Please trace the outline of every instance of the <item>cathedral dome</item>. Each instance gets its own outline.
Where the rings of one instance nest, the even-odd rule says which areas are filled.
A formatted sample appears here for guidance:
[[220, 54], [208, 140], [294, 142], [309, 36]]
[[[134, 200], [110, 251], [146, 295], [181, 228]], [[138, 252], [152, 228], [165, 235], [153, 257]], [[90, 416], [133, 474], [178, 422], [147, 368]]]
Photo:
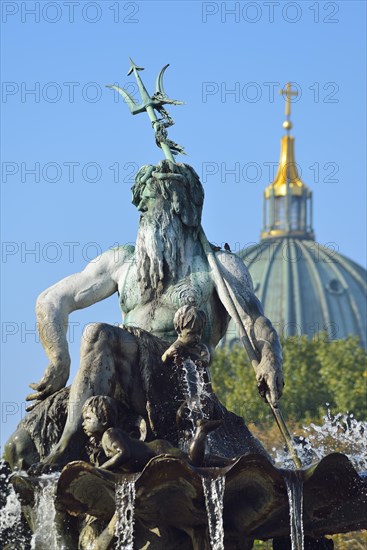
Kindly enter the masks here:
[[[282, 125], [287, 131], [287, 135], [282, 137], [280, 159], [277, 173], [273, 182], [264, 191], [263, 226], [260, 243], [243, 250], [238, 254], [249, 269], [253, 280], [255, 293], [261, 302], [265, 313], [281, 336], [306, 335], [312, 337], [321, 331], [325, 331], [330, 339], [341, 339], [351, 335], [359, 336], [361, 345], [367, 347], [367, 271], [363, 268], [334, 249], [320, 245], [315, 240], [312, 224], [312, 192], [302, 181], [298, 174], [294, 153], [294, 138], [288, 134], [292, 126], [290, 119], [290, 86], [288, 83], [285, 90], [287, 123]], [[238, 341], [238, 332], [233, 321], [231, 321], [223, 343], [231, 346]]]
[[[249, 269], [253, 280], [255, 293], [263, 305], [266, 316], [271, 320], [279, 335], [286, 337], [305, 334], [311, 337], [324, 330], [331, 339], [341, 339], [353, 334], [359, 336], [362, 345], [366, 347], [367, 321], [366, 307], [367, 287], [367, 272], [359, 265], [332, 249], [321, 245], [311, 239], [304, 239], [285, 236], [262, 240], [259, 244], [241, 251], [240, 256]], [[236, 336], [234, 325], [230, 325], [227, 336], [229, 342]]]

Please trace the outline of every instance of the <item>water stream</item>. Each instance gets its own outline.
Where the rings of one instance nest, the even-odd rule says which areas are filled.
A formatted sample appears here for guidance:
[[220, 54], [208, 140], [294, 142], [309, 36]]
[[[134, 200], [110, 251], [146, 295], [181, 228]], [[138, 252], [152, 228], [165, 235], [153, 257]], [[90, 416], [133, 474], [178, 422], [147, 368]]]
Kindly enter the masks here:
[[17, 550], [23, 550], [27, 548], [27, 539], [22, 529], [21, 512], [21, 504], [13, 487], [9, 482], [8, 471], [7, 473], [2, 460], [0, 477], [1, 487], [1, 493], [0, 498], [3, 505], [0, 510], [0, 539], [4, 545], [10, 543], [16, 543]]
[[131, 480], [124, 480], [116, 485], [116, 491], [115, 495], [116, 499], [116, 509], [117, 519], [115, 531], [115, 535], [117, 538], [117, 544], [116, 549], [133, 550], [134, 530], [134, 515], [135, 493], [135, 479]]
[[285, 471], [284, 475], [287, 491], [289, 504], [290, 526], [290, 533], [292, 550], [304, 550], [303, 510], [303, 483], [302, 478], [297, 471]]
[[59, 474], [42, 475], [40, 479], [41, 484], [35, 495], [34, 517], [33, 521], [35, 529], [31, 541], [31, 550], [61, 550], [65, 548], [56, 527], [56, 521], [55, 499], [57, 483]]
[[191, 402], [196, 408], [197, 412], [201, 413], [201, 416], [204, 417], [204, 414], [202, 406], [202, 399], [207, 395], [203, 373], [195, 364], [191, 359], [187, 358], [182, 362], [182, 367], [184, 386], [184, 394], [189, 403]]
[[[323, 421], [322, 425], [318, 425], [312, 422], [308, 425], [303, 427], [302, 434], [294, 443], [296, 451], [302, 463], [303, 467], [307, 467], [312, 463], [318, 462], [329, 454], [335, 452], [340, 452], [346, 455], [352, 463], [355, 469], [359, 472], [367, 471], [367, 422], [358, 420], [350, 413], [332, 415], [329, 409], [323, 417]], [[275, 461], [275, 465], [283, 468], [294, 469], [294, 464], [285, 450], [281, 449], [273, 448], [272, 453]]]
[[224, 540], [223, 517], [223, 500], [225, 485], [225, 476], [220, 476], [216, 478], [203, 477], [202, 478], [202, 482], [208, 519], [209, 533], [210, 541], [212, 550], [224, 550]]
[[312, 449], [316, 460], [320, 460], [325, 456], [333, 452], [340, 452], [346, 455], [352, 463], [355, 469], [360, 472], [367, 471], [367, 422], [357, 420], [352, 413], [343, 414], [339, 413], [333, 416], [329, 409], [323, 419], [323, 424], [319, 426], [312, 422], [304, 428], [305, 439], [309, 444]]
[[188, 411], [188, 419], [190, 427], [187, 431], [190, 433], [180, 440], [179, 445], [182, 450], [187, 451], [189, 441], [193, 438], [196, 427], [196, 421], [201, 418], [207, 418], [203, 405], [204, 398], [208, 395], [204, 378], [203, 373], [190, 358], [186, 358], [183, 362], [181, 367], [183, 384], [183, 393], [186, 400]]
[[[318, 462], [331, 453], [340, 452], [347, 456], [357, 471], [362, 472], [367, 470], [367, 422], [355, 419], [353, 414], [349, 413], [332, 415], [329, 408], [324, 416], [322, 426], [311, 422], [308, 426], [303, 426], [303, 435], [294, 441], [294, 446], [304, 468]], [[303, 550], [303, 527], [302, 523], [303, 487], [292, 460], [284, 449], [273, 449], [274, 457], [276, 465], [289, 470], [285, 475], [289, 503], [291, 532], [292, 550]]]

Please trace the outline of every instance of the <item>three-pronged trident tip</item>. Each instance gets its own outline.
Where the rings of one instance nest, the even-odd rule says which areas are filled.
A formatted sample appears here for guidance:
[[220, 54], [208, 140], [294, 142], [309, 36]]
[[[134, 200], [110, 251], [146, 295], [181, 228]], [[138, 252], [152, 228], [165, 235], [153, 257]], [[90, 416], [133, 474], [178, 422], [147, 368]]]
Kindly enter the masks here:
[[[167, 104], [174, 105], [180, 105], [185, 104], [181, 101], [170, 99], [164, 91], [163, 78], [165, 72], [169, 65], [165, 65], [160, 72], [156, 80], [156, 91], [151, 97], [145, 87], [139, 74], [144, 68], [137, 66], [130, 57], [131, 65], [127, 75], [134, 73], [137, 83], [141, 98], [140, 105], [129, 92], [115, 84], [107, 86], [120, 94], [129, 107], [131, 114], [135, 115], [143, 112], [147, 112], [152, 124], [155, 134], [156, 143], [164, 152], [167, 159], [175, 163], [173, 155], [181, 154], [185, 154], [183, 147], [168, 139], [167, 128], [175, 123], [172, 118], [163, 106]], [[156, 111], [159, 113], [161, 118], [157, 118]]]

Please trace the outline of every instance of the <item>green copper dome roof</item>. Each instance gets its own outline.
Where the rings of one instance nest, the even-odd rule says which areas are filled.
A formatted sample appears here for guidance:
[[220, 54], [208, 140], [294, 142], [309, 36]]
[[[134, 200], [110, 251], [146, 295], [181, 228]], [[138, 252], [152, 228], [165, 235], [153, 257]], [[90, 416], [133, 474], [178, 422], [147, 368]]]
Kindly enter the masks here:
[[[266, 315], [272, 322], [279, 334], [286, 337], [294, 335], [306, 334], [312, 337], [320, 331], [326, 331], [331, 339], [338, 339], [353, 335], [359, 336], [362, 345], [366, 347], [367, 321], [367, 271], [357, 264], [334, 250], [320, 245], [312, 240], [285, 237], [265, 240], [239, 253], [250, 272], [253, 280], [255, 293], [262, 303]], [[231, 322], [226, 335], [226, 343], [232, 346], [237, 336], [235, 325]]]

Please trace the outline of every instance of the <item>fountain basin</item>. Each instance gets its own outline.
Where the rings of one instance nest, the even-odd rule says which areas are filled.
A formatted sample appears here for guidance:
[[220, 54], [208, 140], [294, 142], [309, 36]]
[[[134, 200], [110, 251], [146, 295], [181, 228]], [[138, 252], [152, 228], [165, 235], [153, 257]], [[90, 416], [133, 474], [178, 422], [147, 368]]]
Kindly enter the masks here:
[[[283, 470], [275, 467], [268, 459], [259, 455], [249, 455], [240, 457], [232, 464], [224, 468], [194, 468], [183, 460], [162, 455], [152, 459], [136, 479], [135, 515], [149, 530], [163, 525], [188, 532], [193, 529], [208, 527], [202, 483], [202, 476], [226, 476], [223, 519], [225, 536], [231, 539], [266, 539], [288, 536], [290, 532], [288, 499]], [[298, 473], [304, 484], [304, 532], [306, 536], [317, 537], [367, 528], [367, 484], [365, 476], [360, 476], [345, 455], [333, 452], [318, 463]], [[88, 513], [105, 520], [110, 519], [115, 511], [115, 483], [132, 475], [108, 472], [81, 461], [76, 461], [67, 465], [62, 472], [58, 483], [57, 500], [72, 516]]]

